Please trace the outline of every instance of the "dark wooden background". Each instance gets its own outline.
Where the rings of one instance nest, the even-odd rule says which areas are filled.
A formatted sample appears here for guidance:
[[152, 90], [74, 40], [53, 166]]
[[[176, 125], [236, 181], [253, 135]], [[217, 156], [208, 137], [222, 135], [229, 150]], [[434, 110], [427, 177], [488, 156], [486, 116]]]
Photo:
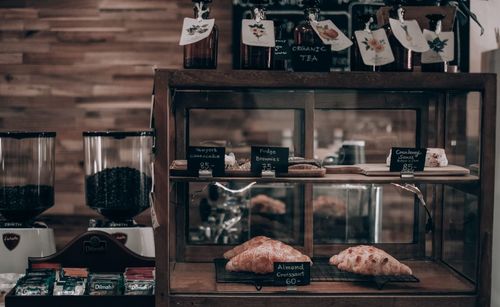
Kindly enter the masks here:
[[[56, 164], [56, 205], [44, 214], [44, 218], [55, 230], [59, 247], [78, 233], [85, 230], [89, 218], [98, 216], [85, 206], [82, 141], [81, 132], [85, 130], [129, 130], [149, 128], [150, 98], [153, 82], [153, 67], [178, 68], [182, 67], [182, 48], [178, 44], [182, 19], [193, 14], [191, 1], [145, 0], [0, 0], [0, 130], [48, 130], [57, 132]], [[219, 68], [231, 68], [231, 0], [219, 0], [214, 2], [212, 13], [220, 30], [219, 49]], [[143, 222], [149, 221], [147, 212], [138, 219]]]

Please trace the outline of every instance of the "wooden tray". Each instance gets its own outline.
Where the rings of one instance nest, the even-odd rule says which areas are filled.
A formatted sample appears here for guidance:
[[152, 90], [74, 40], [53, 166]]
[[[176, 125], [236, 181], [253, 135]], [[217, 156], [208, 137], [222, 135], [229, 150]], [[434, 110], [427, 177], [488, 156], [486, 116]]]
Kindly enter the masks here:
[[[399, 175], [399, 172], [390, 172], [389, 167], [385, 164], [358, 164], [354, 165], [345, 165], [325, 166], [327, 174], [360, 174], [368, 176], [380, 176]], [[444, 167], [427, 167], [421, 172], [415, 172], [415, 176], [465, 176], [470, 174], [470, 170], [463, 167], [453, 165], [449, 165]]]
[[[289, 169], [287, 173], [283, 173], [277, 174], [277, 177], [324, 177], [328, 171], [324, 168], [319, 169], [311, 170]], [[175, 160], [170, 167], [170, 171], [171, 175], [176, 176], [187, 176], [187, 160]], [[226, 169], [225, 172], [225, 177], [257, 177], [249, 170]]]

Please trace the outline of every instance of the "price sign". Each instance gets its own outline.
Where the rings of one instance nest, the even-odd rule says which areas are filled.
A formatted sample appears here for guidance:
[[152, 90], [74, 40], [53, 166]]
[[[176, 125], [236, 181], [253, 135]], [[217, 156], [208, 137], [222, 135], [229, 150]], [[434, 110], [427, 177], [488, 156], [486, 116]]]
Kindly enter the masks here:
[[310, 262], [274, 262], [274, 285], [279, 286], [286, 286], [290, 287], [310, 284]]
[[294, 71], [311, 72], [326, 72], [330, 71], [330, 69], [332, 58], [332, 54], [330, 45], [325, 45], [320, 45], [313, 46], [293, 45], [291, 51], [292, 66]]
[[270, 147], [252, 146], [251, 151], [251, 170], [253, 174], [257, 176], [261, 175], [262, 171], [273, 171], [277, 173], [288, 173], [288, 166], [289, 148], [285, 147]]
[[392, 147], [391, 152], [390, 171], [393, 172], [412, 173], [424, 170], [427, 148], [408, 148]]
[[203, 171], [212, 171], [213, 176], [224, 176], [225, 164], [224, 162], [225, 158], [225, 147], [209, 147], [193, 146], [189, 146], [188, 151], [187, 160], [188, 172], [190, 176], [198, 176], [200, 170]]

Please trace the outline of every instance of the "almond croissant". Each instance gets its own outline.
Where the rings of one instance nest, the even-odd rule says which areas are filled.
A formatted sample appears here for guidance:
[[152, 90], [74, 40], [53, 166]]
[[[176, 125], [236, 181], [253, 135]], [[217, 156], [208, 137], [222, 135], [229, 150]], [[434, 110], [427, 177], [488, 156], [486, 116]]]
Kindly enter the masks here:
[[332, 265], [336, 265], [338, 269], [359, 274], [368, 275], [412, 275], [411, 269], [394, 258], [382, 250], [371, 246], [361, 245], [359, 246], [351, 247], [343, 251], [337, 255], [332, 256], [328, 262]]
[[309, 262], [313, 263], [310, 258], [292, 247], [279, 241], [273, 240], [268, 240], [260, 245], [251, 249], [245, 251], [231, 259], [226, 265], [226, 270], [231, 271], [246, 271], [261, 274], [270, 273], [274, 271], [274, 262]]
[[265, 236], [257, 236], [247, 241], [240, 245], [239, 245], [228, 251], [223, 255], [225, 259], [230, 259], [243, 252], [249, 249], [251, 249], [258, 246], [267, 241], [272, 239]]

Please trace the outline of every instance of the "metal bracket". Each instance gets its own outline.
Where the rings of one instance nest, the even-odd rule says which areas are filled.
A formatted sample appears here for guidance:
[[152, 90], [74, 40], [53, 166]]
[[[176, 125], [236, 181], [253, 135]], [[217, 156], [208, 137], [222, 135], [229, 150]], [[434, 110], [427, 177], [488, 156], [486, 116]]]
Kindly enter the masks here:
[[199, 170], [198, 172], [198, 176], [201, 178], [213, 178], [213, 174], [212, 170]]
[[276, 172], [273, 170], [265, 170], [264, 172], [264, 170], [261, 172], [261, 176], [264, 178], [276, 178]]

